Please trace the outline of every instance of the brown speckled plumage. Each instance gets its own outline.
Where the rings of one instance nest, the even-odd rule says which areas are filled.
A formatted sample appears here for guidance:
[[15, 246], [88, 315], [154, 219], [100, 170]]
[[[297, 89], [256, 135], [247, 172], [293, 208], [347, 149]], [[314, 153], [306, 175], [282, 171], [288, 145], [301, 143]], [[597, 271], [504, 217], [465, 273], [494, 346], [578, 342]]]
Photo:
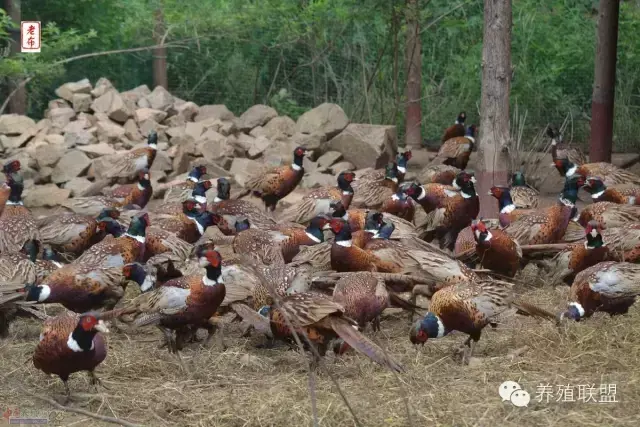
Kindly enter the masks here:
[[345, 276], [339, 279], [334, 286], [333, 300], [344, 307], [346, 316], [356, 321], [361, 328], [364, 328], [366, 324], [378, 319], [384, 309], [388, 307], [389, 303], [389, 293], [386, 288], [384, 281], [367, 272], [357, 272]]
[[471, 226], [476, 242], [476, 250], [480, 263], [483, 267], [513, 278], [519, 269], [522, 258], [522, 250], [517, 242], [505, 232], [499, 229], [488, 229], [482, 220], [474, 221]]
[[589, 221], [594, 220], [601, 224], [605, 229], [624, 226], [625, 224], [633, 222], [640, 222], [640, 206], [622, 205], [609, 202], [598, 202], [587, 206], [581, 211], [578, 221], [582, 226], [586, 226]]

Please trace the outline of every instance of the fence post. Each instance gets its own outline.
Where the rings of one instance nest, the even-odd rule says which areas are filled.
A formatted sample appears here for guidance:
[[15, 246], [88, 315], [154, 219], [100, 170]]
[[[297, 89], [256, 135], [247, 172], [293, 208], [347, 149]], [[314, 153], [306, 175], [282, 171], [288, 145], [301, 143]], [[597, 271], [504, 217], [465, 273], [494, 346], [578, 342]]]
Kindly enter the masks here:
[[419, 15], [420, 12], [418, 0], [407, 0], [407, 4], [406, 17], [407, 21], [406, 40], [406, 67], [407, 71], [406, 96], [405, 143], [407, 147], [420, 147], [422, 143], [421, 132], [421, 122], [422, 118], [421, 109], [421, 99], [422, 95], [421, 90], [421, 62], [422, 64], [421, 51]]
[[594, 81], [592, 100], [592, 107], [590, 153], [590, 162], [610, 162], [612, 153], [616, 67], [619, 9], [619, 0], [600, 0], [598, 14], [596, 50]]

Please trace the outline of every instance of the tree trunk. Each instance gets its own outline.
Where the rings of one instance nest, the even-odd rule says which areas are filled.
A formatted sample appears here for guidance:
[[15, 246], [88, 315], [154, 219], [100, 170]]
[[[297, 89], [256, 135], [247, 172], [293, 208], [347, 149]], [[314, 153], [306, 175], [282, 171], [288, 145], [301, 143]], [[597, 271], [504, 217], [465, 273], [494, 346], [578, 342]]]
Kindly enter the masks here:
[[[160, 47], [153, 50], [153, 81], [154, 87], [161, 86], [168, 90], [167, 61], [167, 51], [166, 47]], [[155, 18], [154, 37], [155, 44], [164, 44], [163, 39], [165, 32], [165, 28], [162, 7], [158, 7], [154, 13]]]
[[407, 22], [406, 45], [406, 65], [407, 69], [406, 98], [405, 144], [408, 148], [413, 147], [420, 147], [422, 144], [421, 131], [421, 122], [422, 118], [421, 109], [421, 65], [422, 61], [421, 54], [420, 32], [419, 19], [419, 0], [407, 0], [406, 18]]
[[[13, 40], [11, 43], [10, 54], [20, 53], [20, 42], [21, 0], [5, 0], [5, 10], [9, 16], [18, 27], [17, 29], [11, 31]], [[27, 93], [24, 87], [19, 89], [9, 101], [8, 108], [9, 113], [26, 115], [27, 105]], [[20, 79], [9, 80], [7, 96], [13, 91], [20, 82]]]
[[619, 0], [599, 0], [596, 51], [593, 94], [592, 95], [592, 114], [591, 125], [590, 162], [611, 162], [613, 140], [614, 105], [617, 47], [619, 7]]
[[484, 0], [484, 26], [482, 64], [482, 81], [481, 114], [478, 141], [478, 156], [477, 191], [480, 197], [480, 216], [491, 218], [497, 217], [497, 201], [488, 193], [492, 185], [507, 185], [510, 173], [509, 166], [508, 148], [510, 139], [509, 130], [509, 120], [510, 114], [509, 101], [511, 74], [511, 40], [512, 12], [510, 0]]

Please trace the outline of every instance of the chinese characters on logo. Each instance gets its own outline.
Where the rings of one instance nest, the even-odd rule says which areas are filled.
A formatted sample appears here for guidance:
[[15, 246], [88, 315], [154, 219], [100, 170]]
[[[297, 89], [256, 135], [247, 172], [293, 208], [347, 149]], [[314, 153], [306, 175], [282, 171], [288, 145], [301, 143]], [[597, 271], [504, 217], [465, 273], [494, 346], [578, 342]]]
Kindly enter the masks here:
[[41, 48], [41, 21], [21, 21], [21, 52], [40, 52]]
[[616, 384], [601, 384], [597, 386], [594, 384], [579, 384], [575, 385], [567, 384], [565, 385], [561, 384], [554, 386], [550, 384], [539, 384], [536, 391], [535, 400], [540, 403], [559, 402], [603, 403], [618, 403], [616, 394], [617, 390]]

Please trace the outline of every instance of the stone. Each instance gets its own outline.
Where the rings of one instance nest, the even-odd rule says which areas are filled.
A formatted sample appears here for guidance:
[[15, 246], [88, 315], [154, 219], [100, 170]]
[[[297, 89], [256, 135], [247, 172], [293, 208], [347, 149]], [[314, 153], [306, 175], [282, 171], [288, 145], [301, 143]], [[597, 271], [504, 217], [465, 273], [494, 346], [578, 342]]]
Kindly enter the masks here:
[[38, 166], [40, 169], [47, 166], [54, 166], [59, 160], [63, 156], [65, 149], [64, 145], [45, 144], [40, 146], [36, 148], [34, 156]]
[[67, 189], [62, 189], [54, 184], [45, 184], [47, 185], [35, 186], [25, 191], [23, 199], [25, 206], [30, 208], [39, 207], [53, 207], [62, 204], [65, 200], [69, 198], [71, 192]]
[[172, 166], [174, 173], [184, 173], [189, 170], [189, 166], [192, 160], [192, 156], [189, 152], [189, 148], [185, 145], [171, 147], [173, 148], [177, 147], [176, 153], [174, 157], [172, 162]]
[[93, 159], [99, 157], [113, 154], [117, 151], [110, 145], [104, 142], [95, 144], [82, 146], [78, 146], [77, 149], [87, 154], [89, 158]]
[[261, 137], [256, 138], [250, 147], [247, 153], [249, 158], [254, 159], [258, 157], [271, 145], [271, 141], [263, 136], [259, 136]]
[[336, 181], [334, 176], [329, 174], [320, 173], [320, 172], [315, 171], [311, 173], [304, 176], [301, 182], [301, 187], [309, 189], [313, 188], [326, 187], [331, 187], [336, 185]]
[[197, 145], [197, 151], [200, 152], [207, 162], [211, 162], [212, 163], [218, 161], [224, 157], [230, 157], [234, 155], [234, 150], [232, 145], [227, 143], [226, 139], [224, 140], [207, 140]]
[[167, 126], [163, 126], [152, 120], [147, 120], [139, 124], [140, 132], [144, 140], [148, 136], [151, 130], [155, 130], [158, 134], [159, 141], [162, 137], [166, 138], [165, 130], [167, 129]]
[[92, 89], [91, 82], [86, 78], [79, 81], [66, 83], [61, 86], [55, 90], [55, 94], [61, 98], [65, 99], [67, 101], [72, 102], [74, 94], [81, 93], [89, 94]]
[[220, 128], [219, 126], [218, 132], [225, 136], [228, 136], [238, 131], [237, 130], [237, 129], [234, 121], [221, 121], [220, 124]]
[[163, 121], [163, 124], [169, 127], [174, 127], [185, 126], [187, 122], [184, 118], [184, 117], [179, 115], [175, 115], [167, 118]]
[[64, 142], [67, 148], [71, 148], [77, 146], [88, 145], [98, 143], [97, 139], [95, 135], [97, 129], [93, 128], [88, 130], [81, 130], [77, 132], [73, 132], [65, 134]]
[[77, 112], [89, 112], [92, 101], [92, 96], [89, 94], [81, 93], [77, 93], [73, 95], [72, 101], [73, 109]]
[[204, 128], [201, 123], [195, 122], [188, 122], [187, 124], [186, 122], [185, 131], [184, 129], [185, 134], [191, 136], [194, 140], [198, 140], [203, 133], [204, 132]]
[[397, 132], [395, 126], [360, 124], [348, 124], [344, 131], [329, 141], [329, 149], [341, 152], [346, 160], [351, 162], [359, 169], [370, 167], [376, 169], [382, 168], [389, 162], [395, 159], [397, 151]]
[[65, 140], [64, 136], [63, 135], [55, 134], [50, 134], [45, 137], [45, 141], [52, 145], [63, 145]]
[[70, 122], [62, 129], [63, 133], [68, 133], [79, 132], [91, 126], [86, 126], [87, 123], [81, 121], [75, 120]]
[[95, 85], [93, 90], [90, 92], [93, 97], [96, 98], [100, 97], [108, 91], [114, 88], [113, 84], [106, 78], [102, 77], [100, 78], [99, 78]]
[[125, 135], [125, 129], [121, 126], [111, 121], [99, 121], [96, 125], [98, 138], [100, 141], [113, 142], [117, 141]]
[[262, 165], [258, 162], [250, 159], [242, 158], [234, 158], [231, 165], [229, 173], [233, 176], [240, 186], [244, 186], [250, 176], [257, 171], [261, 169]]
[[137, 105], [140, 108], [152, 108], [151, 105], [151, 104], [147, 98], [145, 97], [138, 100]]
[[321, 168], [327, 168], [333, 165], [342, 159], [343, 156], [342, 153], [335, 151], [328, 151], [317, 159], [318, 166]]
[[68, 108], [58, 108], [51, 111], [49, 117], [53, 125], [58, 127], [63, 128], [75, 117], [76, 113], [73, 108], [66, 107]]
[[293, 136], [296, 132], [296, 123], [290, 117], [286, 116], [279, 116], [270, 120], [264, 127], [264, 132], [265, 136], [272, 140], [285, 140], [289, 137]]
[[238, 128], [242, 131], [248, 131], [258, 126], [262, 126], [268, 123], [272, 119], [278, 116], [277, 111], [273, 108], [262, 104], [258, 104], [252, 106], [241, 115], [239, 119], [241, 124]]
[[143, 137], [138, 128], [137, 124], [133, 119], [129, 119], [124, 125], [124, 133], [125, 137], [131, 140], [136, 141], [142, 141]]
[[236, 140], [232, 143], [241, 149], [242, 150], [247, 151], [254, 145], [256, 138], [253, 137], [247, 134], [241, 133], [237, 135], [236, 136]]
[[9, 136], [16, 135], [20, 135], [26, 132], [31, 128], [36, 126], [36, 122], [32, 119], [27, 116], [15, 114], [5, 114], [0, 116], [0, 133]]
[[6, 149], [17, 149], [26, 145], [37, 133], [37, 128], [34, 124], [34, 126], [29, 128], [24, 132], [20, 135], [15, 137], [5, 137], [2, 142], [3, 147]]
[[299, 117], [296, 126], [298, 132], [308, 134], [316, 132], [323, 133], [329, 140], [342, 131], [349, 125], [349, 120], [342, 108], [336, 104], [328, 103], [324, 103], [311, 110], [306, 112]]
[[124, 101], [120, 94], [114, 89], [105, 92], [101, 97], [95, 99], [91, 105], [91, 110], [95, 112], [103, 113], [107, 114], [110, 119], [120, 123], [125, 123], [132, 114], [132, 111], [126, 106]]
[[75, 177], [69, 181], [64, 184], [64, 188], [70, 191], [70, 196], [73, 197], [80, 196], [88, 188], [93, 184], [87, 178], [81, 177]]
[[71, 106], [68, 102], [63, 99], [56, 99], [48, 102], [48, 108], [46, 109], [51, 110], [57, 108], [67, 108]]
[[167, 113], [163, 111], [149, 108], [138, 108], [134, 113], [134, 117], [137, 123], [139, 124], [145, 121], [150, 119], [158, 123], [162, 122], [167, 115]]
[[252, 137], [257, 138], [261, 136], [266, 136], [264, 129], [264, 127], [260, 126], [258, 126], [254, 128], [249, 132], [249, 135], [254, 136]]
[[48, 166], [46, 166], [39, 169], [37, 175], [34, 180], [35, 184], [47, 184], [51, 182], [51, 177], [53, 170], [54, 169]]
[[229, 121], [235, 118], [235, 116], [226, 106], [222, 104], [216, 105], [206, 105], [200, 106], [198, 112], [194, 118], [194, 121], [197, 122], [203, 121], [209, 119], [224, 121]]
[[181, 104], [174, 103], [174, 107], [176, 110], [176, 115], [183, 117], [185, 121], [190, 122], [188, 121], [193, 121], [195, 116], [199, 113], [199, 109], [198, 105], [192, 102], [185, 102]]
[[314, 161], [305, 156], [304, 158], [303, 156], [303, 166], [305, 173], [310, 173], [318, 169], [318, 164]]
[[337, 176], [338, 175], [342, 172], [351, 171], [353, 171], [357, 168], [351, 162], [345, 161], [341, 161], [331, 166], [330, 169], [331, 173]]
[[156, 171], [163, 171], [165, 172], [172, 171], [173, 167], [172, 162], [167, 152], [158, 150], [156, 154], [156, 157], [154, 161], [150, 170], [153, 172]]
[[52, 174], [52, 183], [63, 183], [81, 175], [89, 168], [91, 161], [86, 154], [78, 150], [70, 150], [59, 160]]
[[156, 86], [150, 94], [146, 96], [147, 101], [148, 101], [151, 108], [158, 110], [167, 111], [172, 105], [174, 101], [173, 97], [164, 87], [160, 86]]
[[327, 139], [325, 134], [316, 132], [311, 134], [296, 133], [289, 139], [290, 143], [296, 147], [300, 146], [313, 151], [317, 154], [323, 154], [327, 149]]
[[183, 125], [181, 126], [177, 126], [169, 128], [166, 130], [166, 134], [170, 137], [172, 145], [173, 144], [175, 144], [174, 139], [186, 135], [186, 127], [187, 126]]

